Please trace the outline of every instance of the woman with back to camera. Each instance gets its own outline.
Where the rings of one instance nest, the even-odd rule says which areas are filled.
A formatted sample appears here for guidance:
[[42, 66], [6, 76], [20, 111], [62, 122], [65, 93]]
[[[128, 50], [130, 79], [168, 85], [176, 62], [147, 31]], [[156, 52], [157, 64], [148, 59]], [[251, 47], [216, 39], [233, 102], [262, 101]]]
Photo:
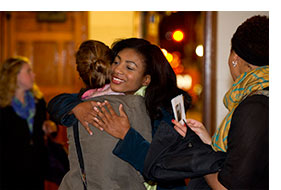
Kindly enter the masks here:
[[[187, 121], [188, 126], [207, 144], [211, 144], [215, 151], [225, 151], [227, 155], [224, 165], [219, 172], [205, 176], [205, 179], [212, 189], [269, 189], [269, 19], [265, 16], [253, 16], [247, 20], [238, 27], [231, 40], [231, 50], [228, 61], [229, 68], [234, 82], [232, 86], [225, 95], [223, 102], [229, 112], [224, 119], [211, 140], [208, 133], [202, 123], [191, 119]], [[174, 122], [176, 130], [184, 137], [188, 129], [177, 122]], [[198, 189], [201, 179], [195, 179], [189, 184], [190, 189]]]
[[[151, 44], [146, 40], [134, 38], [128, 38], [130, 39], [121, 40], [114, 44], [112, 49], [114, 53], [115, 59], [112, 66], [112, 73], [110, 86], [114, 92], [125, 92], [125, 94], [133, 94], [137, 93], [144, 94], [145, 104], [151, 120], [152, 120], [152, 134], [154, 134], [161, 120], [162, 121], [168, 123], [172, 128], [171, 119], [173, 118], [171, 104], [171, 99], [180, 94], [185, 95], [185, 102], [186, 110], [190, 104], [190, 96], [185, 92], [179, 89], [176, 84], [176, 77], [170, 65], [163, 54], [160, 48]], [[122, 121], [128, 122], [128, 118], [121, 106], [120, 108], [120, 117], [112, 117], [119, 125], [116, 125], [117, 130], [114, 132], [114, 136], [120, 139], [113, 151], [113, 153], [122, 159], [128, 162], [142, 173], [145, 156], [150, 144], [147, 140], [144, 139], [140, 133], [131, 126], [119, 127], [121, 118]], [[85, 124], [90, 123], [96, 126], [95, 120], [98, 112], [92, 108], [93, 106], [100, 107], [96, 103], [92, 104], [89, 102], [80, 102], [72, 95], [67, 95], [69, 96], [61, 99], [65, 102], [75, 102], [66, 110], [59, 100], [53, 100], [52, 104], [57, 103], [56, 106], [49, 106], [49, 112], [53, 115], [63, 124], [68, 124], [73, 122], [74, 117], [67, 114], [71, 110], [81, 123]], [[139, 75], [143, 76], [139, 71], [140, 68], [139, 63], [145, 63], [145, 73], [151, 77], [150, 82], [146, 87], [136, 86], [140, 81]], [[183, 180], [180, 180], [173, 183], [164, 185], [158, 184], [157, 189], [184, 188], [185, 185]], [[128, 157], [119, 155], [118, 151], [122, 151], [130, 156]], [[130, 146], [130, 149], [126, 149], [126, 146]], [[62, 112], [61, 108], [65, 109]], [[134, 150], [134, 152], [129, 151]]]
[[16, 190], [20, 189], [37, 190], [43, 190], [44, 186], [45, 168], [47, 164], [47, 157], [46, 150], [44, 146], [44, 133], [42, 129], [43, 122], [46, 118], [46, 104], [41, 93], [39, 93], [37, 88], [34, 88], [34, 81], [35, 77], [30, 64], [26, 58], [20, 57], [14, 57], [6, 60], [2, 65], [0, 71], [0, 121], [1, 125], [0, 142], [0, 190]]
[[[59, 188], [60, 190], [95, 189], [132, 189], [141, 190], [145, 189], [144, 179], [133, 167], [112, 154], [112, 150], [118, 140], [115, 138], [95, 128], [91, 128], [92, 136], [82, 127], [79, 127], [80, 123], [76, 122], [72, 127], [68, 127], [69, 150], [70, 170], [65, 176]], [[105, 99], [113, 104], [114, 108], [118, 110], [119, 104], [123, 104], [125, 110], [129, 112], [130, 123], [149, 141], [151, 140], [151, 133], [150, 120], [147, 114], [142, 96], [128, 95], [123, 95], [128, 91], [140, 88], [142, 86], [148, 85], [150, 77], [145, 71], [145, 63], [135, 61], [136, 66], [130, 65], [139, 74], [132, 79], [139, 79], [134, 81], [131, 87], [119, 90], [125, 93], [118, 93], [112, 91], [109, 84], [110, 80], [110, 76], [111, 64], [113, 60], [113, 55], [111, 49], [103, 43], [95, 40], [87, 40], [81, 44], [76, 54], [77, 71], [85, 84], [86, 88], [81, 90], [78, 97], [85, 101], [104, 101]], [[54, 98], [49, 104], [49, 108], [56, 105], [55, 100], [60, 99], [68, 95], [62, 94]], [[146, 126], [139, 125], [142, 121]], [[139, 44], [140, 48], [144, 44]], [[138, 118], [139, 115], [142, 119]]]

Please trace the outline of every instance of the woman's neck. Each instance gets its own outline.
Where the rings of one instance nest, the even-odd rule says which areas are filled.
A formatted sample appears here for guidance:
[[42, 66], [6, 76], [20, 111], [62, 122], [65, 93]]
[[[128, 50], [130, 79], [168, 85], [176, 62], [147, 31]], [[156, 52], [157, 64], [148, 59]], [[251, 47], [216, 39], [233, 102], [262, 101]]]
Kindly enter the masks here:
[[15, 93], [15, 97], [23, 104], [25, 103], [24, 97], [25, 93], [25, 91], [21, 89], [17, 89]]

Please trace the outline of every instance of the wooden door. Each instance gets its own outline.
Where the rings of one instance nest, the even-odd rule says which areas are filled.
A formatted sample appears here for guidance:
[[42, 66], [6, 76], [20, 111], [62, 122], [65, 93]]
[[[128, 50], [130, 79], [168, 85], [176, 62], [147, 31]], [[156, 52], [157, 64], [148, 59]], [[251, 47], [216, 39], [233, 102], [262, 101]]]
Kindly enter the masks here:
[[88, 17], [87, 12], [0, 12], [0, 32], [1, 36], [0, 43], [0, 58], [1, 62], [11, 56], [15, 56], [19, 55], [28, 57], [33, 66], [33, 69], [36, 75], [36, 82], [44, 94], [46, 101], [48, 101], [54, 96], [60, 93], [65, 92], [75, 93], [82, 87], [82, 83], [76, 70], [75, 57], [75, 52], [78, 48], [81, 42], [87, 39], [88, 31]]

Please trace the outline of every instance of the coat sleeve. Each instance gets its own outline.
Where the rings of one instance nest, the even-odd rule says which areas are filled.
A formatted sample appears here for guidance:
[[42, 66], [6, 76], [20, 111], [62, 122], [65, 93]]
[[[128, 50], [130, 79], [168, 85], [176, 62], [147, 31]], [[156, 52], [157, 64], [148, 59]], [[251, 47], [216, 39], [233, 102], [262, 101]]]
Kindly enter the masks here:
[[[133, 128], [130, 128], [130, 129], [123, 140], [119, 140], [113, 151], [113, 154], [132, 165], [134, 168], [143, 174], [145, 160], [146, 158], [151, 144], [143, 138], [143, 136]], [[175, 189], [179, 190], [182, 189], [186, 189], [186, 186], [184, 180], [175, 180], [177, 181], [170, 182], [167, 184], [157, 183], [157, 189], [166, 190]], [[171, 124], [171, 122], [172, 116], [168, 114], [163, 116], [161, 120], [157, 121], [159, 120], [153, 122], [154, 124], [153, 131], [157, 131], [157, 129], [159, 126], [162, 120], [167, 121]]]
[[[142, 135], [139, 132], [132, 128], [130, 128], [130, 129], [123, 140], [119, 140], [113, 151], [113, 153], [121, 159], [128, 162], [129, 163], [137, 170], [142, 173], [143, 173], [144, 164], [150, 145], [150, 143], [144, 139]], [[163, 115], [161, 119], [153, 121], [152, 134], [153, 137], [155, 133], [162, 120], [163, 121], [170, 123], [173, 116], [163, 109], [161, 110]]]
[[143, 138], [135, 129], [131, 128], [130, 129], [123, 140], [119, 140], [113, 151], [113, 154], [117, 156], [123, 160], [128, 162], [129, 163], [137, 170], [142, 173], [143, 172], [144, 162], [147, 153], [150, 145], [150, 143]]
[[234, 112], [228, 137], [228, 142], [227, 157], [224, 166], [218, 176], [219, 181], [228, 189], [252, 188], [254, 189], [258, 187], [267, 186], [268, 181], [269, 151], [269, 115], [268, 98], [264, 96], [252, 96], [247, 98], [238, 106]]
[[77, 105], [82, 102], [78, 97], [77, 94], [68, 94], [64, 93], [59, 95], [58, 95], [51, 100], [48, 104], [47, 110], [53, 120], [57, 123], [68, 127], [73, 125], [77, 120], [74, 115], [75, 114], [69, 114], [70, 111]]

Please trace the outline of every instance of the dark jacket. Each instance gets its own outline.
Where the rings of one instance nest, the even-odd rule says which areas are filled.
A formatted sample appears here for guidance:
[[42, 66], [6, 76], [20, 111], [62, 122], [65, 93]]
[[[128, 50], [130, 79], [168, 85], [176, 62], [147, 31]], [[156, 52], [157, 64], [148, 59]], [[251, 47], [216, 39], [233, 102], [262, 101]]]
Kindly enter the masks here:
[[12, 106], [8, 106], [0, 109], [0, 184], [0, 190], [16, 190], [20, 189], [39, 190], [44, 188], [44, 180], [47, 163], [47, 153], [46, 148], [44, 145], [44, 133], [41, 126], [46, 118], [46, 104], [43, 98], [39, 100], [36, 100], [36, 112], [34, 118], [33, 132], [31, 135], [26, 121], [16, 114]]
[[[111, 136], [105, 132], [103, 132], [91, 125], [91, 129], [94, 135], [90, 135], [79, 122], [78, 132], [79, 130], [79, 136], [82, 152], [86, 177], [87, 187], [88, 190], [107, 189], [128, 189], [143, 190], [145, 189], [143, 176], [128, 163], [125, 162], [112, 154], [112, 151], [118, 141], [118, 139]], [[138, 132], [149, 142], [151, 141], [152, 135], [150, 123], [150, 119], [147, 113], [143, 98], [141, 96], [133, 95], [123, 95], [119, 96], [113, 95], [107, 95], [93, 98], [86, 101], [94, 100], [102, 102], [106, 100], [110, 103], [115, 111], [119, 114], [119, 105], [122, 104], [126, 113], [127, 113], [131, 127]], [[81, 174], [76, 152], [76, 148], [74, 144], [74, 136], [72, 127], [67, 128], [69, 143], [69, 151], [70, 171], [66, 174], [60, 186], [59, 190], [83, 189], [83, 184], [81, 178]]]
[[[150, 148], [150, 143], [145, 140], [138, 132], [132, 129], [130, 129], [123, 141], [119, 141], [113, 151], [114, 154], [123, 160], [130, 163], [132, 165], [139, 171], [142, 173], [144, 172], [144, 166], [146, 157], [148, 152]], [[162, 181], [158, 181], [157, 186], [157, 190], [170, 190], [172, 189], [177, 190], [181, 190], [186, 189], [186, 185], [184, 180], [183, 178], [175, 180], [171, 180], [167, 183], [166, 183]], [[161, 119], [153, 121], [153, 142], [154, 140], [154, 134], [160, 129], [162, 121], [168, 124], [172, 131], [172, 125], [171, 120], [174, 119], [172, 114], [166, 110], [162, 109], [162, 115]], [[147, 180], [156, 179], [154, 178], [149, 178], [152, 176], [145, 176], [149, 179]]]
[[228, 136], [228, 142], [227, 157], [225, 163], [225, 167], [219, 172], [218, 179], [227, 189], [269, 189], [269, 97], [262, 95], [253, 95], [248, 97], [240, 103], [234, 111]]
[[47, 108], [47, 110], [50, 115], [54, 121], [58, 124], [63, 125], [68, 127], [73, 126], [76, 121], [77, 123], [77, 120], [74, 115], [75, 114], [68, 114], [75, 106], [82, 102], [78, 96], [78, 94], [70, 94], [65, 93], [58, 95], [49, 101]]
[[166, 122], [162, 121], [159, 126], [154, 136], [146, 157], [144, 165], [144, 170], [143, 172], [146, 177], [155, 181], [163, 183], [168, 183], [171, 181], [202, 176], [208, 174], [217, 172], [222, 166], [226, 156], [226, 153], [222, 152], [215, 152], [210, 145], [204, 144], [198, 136], [190, 129], [188, 129], [185, 137], [183, 137], [177, 133], [173, 127]]
[[[119, 140], [114, 149], [113, 150], [113, 154], [125, 161], [131, 164], [135, 169], [141, 173], [143, 173], [144, 161], [149, 148], [150, 144], [140, 133], [133, 128], [130, 129], [123, 140]], [[72, 110], [75, 106], [82, 102], [78, 97], [77, 94], [62, 94], [57, 96], [49, 102], [48, 107], [48, 111], [55, 121], [63, 125], [68, 126], [72, 126], [77, 120], [73, 114], [69, 115], [68, 112]], [[158, 184], [157, 189], [160, 190], [166, 190], [175, 189], [179, 190], [182, 189], [186, 189], [186, 186], [184, 180], [177, 180], [164, 185]], [[165, 121], [171, 124], [171, 120], [173, 119], [173, 115], [165, 110], [162, 110], [162, 115], [163, 113], [162, 119], [153, 121], [152, 134], [153, 135], [157, 129], [160, 122]]]

